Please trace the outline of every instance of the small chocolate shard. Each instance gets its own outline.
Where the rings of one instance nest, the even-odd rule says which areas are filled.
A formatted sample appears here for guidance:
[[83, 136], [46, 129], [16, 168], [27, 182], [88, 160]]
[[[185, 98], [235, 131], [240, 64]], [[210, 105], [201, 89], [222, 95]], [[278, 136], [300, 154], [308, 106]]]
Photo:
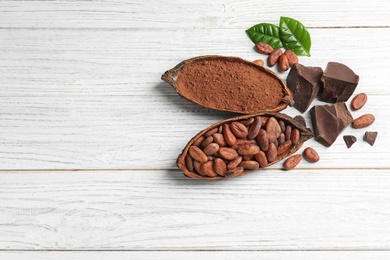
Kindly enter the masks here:
[[319, 100], [332, 103], [339, 102], [347, 101], [354, 92], [359, 81], [359, 76], [354, 73], [349, 67], [343, 64], [335, 62], [329, 62], [323, 74], [321, 79], [323, 83], [323, 93], [319, 96]]
[[367, 133], [366, 131], [363, 139], [372, 146], [373, 146], [376, 140], [378, 133], [379, 132], [373, 131], [375, 132], [367, 131]]
[[351, 135], [344, 135], [343, 138], [347, 146], [347, 148], [350, 148], [357, 140], [357, 138], [355, 136]]
[[311, 119], [315, 136], [316, 141], [327, 147], [331, 146], [335, 141], [339, 135], [346, 127], [350, 125], [353, 120], [352, 116], [349, 111], [344, 101], [331, 105], [317, 105], [310, 109]]
[[322, 68], [318, 67], [307, 67], [303, 65], [297, 63], [292, 66], [286, 80], [287, 85], [293, 94], [293, 98], [295, 102], [294, 107], [302, 113], [306, 111], [309, 107], [311, 103], [318, 94], [322, 87], [322, 83], [321, 78], [323, 74]]
[[306, 127], [306, 121], [304, 117], [300, 115], [298, 115], [294, 117], [295, 118], [292, 118], [301, 124], [305, 127]]

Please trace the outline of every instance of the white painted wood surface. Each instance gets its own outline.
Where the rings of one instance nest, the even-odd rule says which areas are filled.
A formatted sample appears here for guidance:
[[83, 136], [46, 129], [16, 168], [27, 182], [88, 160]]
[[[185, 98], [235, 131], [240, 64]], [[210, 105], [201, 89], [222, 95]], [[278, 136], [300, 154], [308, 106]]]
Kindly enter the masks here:
[[[386, 0], [362, 1], [221, 1], [93, 1], [0, 1], [0, 259], [7, 259], [164, 259], [246, 259], [390, 259], [390, 139], [387, 134], [390, 91], [388, 72], [390, 32], [390, 4]], [[302, 64], [325, 67], [328, 61], [339, 61], [351, 67], [361, 77], [357, 92], [368, 93], [368, 103], [363, 109], [352, 113], [355, 118], [364, 113], [373, 113], [377, 120], [370, 128], [358, 130], [347, 128], [343, 134], [354, 134], [360, 140], [348, 150], [340, 137], [331, 148], [324, 148], [312, 139], [304, 145], [311, 146], [320, 152], [321, 160], [318, 164], [301, 163], [296, 171], [280, 171], [281, 164], [237, 179], [210, 183], [187, 179], [175, 168], [176, 157], [189, 139], [206, 126], [233, 115], [201, 108], [177, 96], [173, 89], [159, 79], [162, 73], [184, 59], [199, 55], [214, 54], [238, 56], [250, 60], [265, 57], [253, 51], [253, 45], [245, 34], [245, 29], [259, 22], [277, 23], [280, 16], [291, 16], [301, 21], [308, 27], [312, 37], [312, 57], [301, 57]], [[365, 130], [380, 131], [376, 144], [372, 147], [361, 139]], [[283, 112], [293, 116], [301, 114], [292, 107]], [[304, 117], [310, 122], [307, 112]]]

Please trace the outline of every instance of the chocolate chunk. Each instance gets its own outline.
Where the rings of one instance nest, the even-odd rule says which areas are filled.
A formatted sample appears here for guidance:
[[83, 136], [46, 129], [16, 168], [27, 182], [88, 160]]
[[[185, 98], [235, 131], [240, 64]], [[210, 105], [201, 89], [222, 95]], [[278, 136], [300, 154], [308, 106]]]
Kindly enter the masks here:
[[338, 102], [347, 101], [354, 92], [359, 81], [359, 76], [354, 73], [350, 68], [343, 64], [335, 62], [329, 62], [325, 70], [321, 79], [323, 83], [323, 93], [319, 96], [319, 100], [327, 102]]
[[351, 135], [344, 135], [343, 138], [347, 146], [347, 148], [350, 148], [357, 140], [357, 138], [355, 136]]
[[286, 80], [287, 85], [293, 94], [293, 98], [295, 102], [294, 107], [302, 113], [306, 111], [313, 100], [319, 93], [322, 86], [321, 76], [323, 75], [323, 70], [319, 67], [307, 67], [303, 65], [299, 64], [294, 64], [291, 68]]
[[353, 120], [352, 116], [349, 111], [344, 101], [330, 105], [317, 105], [310, 109], [311, 119], [314, 131], [316, 141], [328, 147], [332, 145], [339, 135]]
[[379, 132], [374, 132], [366, 131], [364, 137], [364, 141], [368, 142], [371, 146], [373, 146], [377, 137], [378, 133]]

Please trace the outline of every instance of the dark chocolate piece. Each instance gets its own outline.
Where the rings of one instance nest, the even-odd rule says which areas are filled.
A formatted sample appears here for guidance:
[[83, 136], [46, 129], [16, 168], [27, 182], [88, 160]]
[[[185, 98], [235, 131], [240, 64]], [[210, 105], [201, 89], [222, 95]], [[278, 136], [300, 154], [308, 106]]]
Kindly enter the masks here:
[[378, 133], [379, 132], [374, 132], [366, 131], [364, 137], [364, 141], [368, 142], [371, 146], [373, 146], [377, 137]]
[[321, 76], [323, 75], [323, 70], [319, 67], [307, 67], [303, 65], [299, 64], [294, 64], [291, 68], [286, 80], [287, 85], [293, 94], [293, 98], [295, 102], [294, 107], [302, 113], [306, 111], [309, 107], [311, 103], [318, 94], [322, 86]]
[[353, 120], [352, 116], [344, 102], [340, 102], [332, 105], [317, 105], [310, 109], [311, 119], [314, 131], [316, 141], [328, 147], [332, 145], [339, 135]]
[[354, 92], [359, 81], [359, 76], [354, 73], [350, 68], [343, 64], [335, 62], [329, 62], [325, 70], [321, 79], [323, 83], [323, 93], [319, 96], [319, 100], [333, 103], [338, 102], [347, 101]]
[[293, 119], [300, 123], [304, 126], [306, 127], [306, 121], [303, 116], [299, 115], [298, 115], [293, 118]]
[[343, 138], [347, 146], [347, 148], [350, 148], [357, 140], [357, 138], [355, 136], [351, 135], [344, 135]]

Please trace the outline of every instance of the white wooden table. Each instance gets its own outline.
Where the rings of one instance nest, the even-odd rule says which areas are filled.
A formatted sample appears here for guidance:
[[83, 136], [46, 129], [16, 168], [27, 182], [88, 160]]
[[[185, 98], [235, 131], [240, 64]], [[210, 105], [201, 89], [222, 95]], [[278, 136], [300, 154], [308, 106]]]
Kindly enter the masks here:
[[[0, 259], [390, 259], [390, 141], [389, 135], [390, 3], [386, 0], [358, 1], [349, 0], [317, 1], [200, 0], [176, 1], [115, 0], [86, 1], [0, 1]], [[303, 161], [295, 171], [281, 171], [281, 162], [268, 169], [227, 181], [205, 182], [185, 178], [176, 168], [175, 159], [190, 138], [211, 124], [233, 115], [207, 110], [189, 102], [178, 96], [171, 87], [160, 79], [162, 73], [184, 59], [199, 55], [212, 54], [236, 56], [251, 60], [265, 57], [255, 52], [244, 30], [260, 22], [278, 23], [280, 15], [299, 19], [308, 28], [312, 38], [312, 57], [300, 57], [301, 64], [325, 67], [328, 61], [339, 61], [351, 67], [361, 77], [356, 93], [368, 93], [368, 101], [364, 109], [351, 113], [355, 117], [368, 112], [376, 115], [376, 122], [367, 129], [346, 129], [343, 134], [354, 134], [359, 140], [348, 150], [341, 135], [332, 147], [325, 148], [312, 139], [304, 147], [311, 146], [319, 152], [322, 160], [315, 165]], [[373, 148], [361, 139], [366, 130], [380, 132]], [[284, 112], [292, 116], [300, 114], [295, 108], [287, 108]], [[303, 116], [310, 122], [307, 112]]]

